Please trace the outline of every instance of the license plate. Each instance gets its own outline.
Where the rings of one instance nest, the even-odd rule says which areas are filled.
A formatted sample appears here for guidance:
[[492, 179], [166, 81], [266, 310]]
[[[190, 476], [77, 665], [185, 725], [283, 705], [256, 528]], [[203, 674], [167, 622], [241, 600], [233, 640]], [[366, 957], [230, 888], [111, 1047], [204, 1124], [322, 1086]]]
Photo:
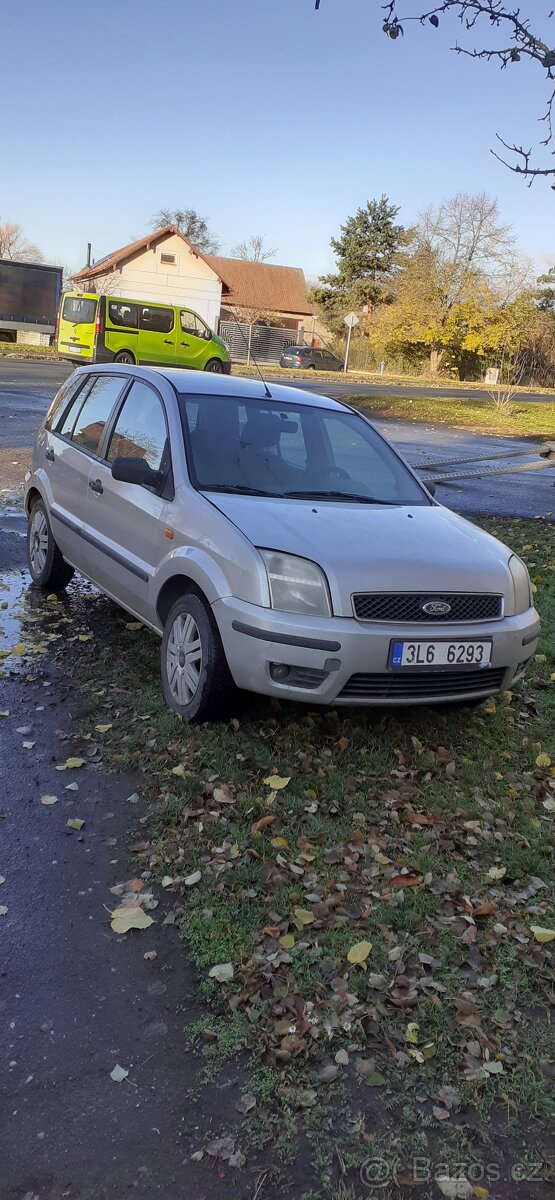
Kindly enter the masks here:
[[451, 667], [456, 668], [468, 666], [477, 667], [487, 667], [491, 663], [492, 641], [427, 641], [397, 641], [392, 644], [390, 665], [392, 669], [442, 667]]
[[72, 352], [78, 354], [82, 353], [82, 347], [77, 345], [72, 344]]

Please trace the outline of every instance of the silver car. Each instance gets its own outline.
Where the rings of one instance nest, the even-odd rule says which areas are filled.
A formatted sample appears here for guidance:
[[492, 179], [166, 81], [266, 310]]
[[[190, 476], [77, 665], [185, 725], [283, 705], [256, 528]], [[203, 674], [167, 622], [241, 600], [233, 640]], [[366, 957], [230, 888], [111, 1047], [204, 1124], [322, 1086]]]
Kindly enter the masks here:
[[50, 590], [65, 587], [76, 569], [161, 636], [161, 677], [166, 703], [186, 720], [209, 719], [223, 711], [234, 687], [314, 704], [389, 705], [477, 701], [519, 680], [536, 648], [540, 629], [526, 566], [503, 544], [437, 503], [409, 467], [365, 417], [334, 400], [279, 385], [186, 371], [109, 365], [77, 369], [58, 392], [37, 435], [32, 469], [25, 479], [29, 567], [34, 583]]

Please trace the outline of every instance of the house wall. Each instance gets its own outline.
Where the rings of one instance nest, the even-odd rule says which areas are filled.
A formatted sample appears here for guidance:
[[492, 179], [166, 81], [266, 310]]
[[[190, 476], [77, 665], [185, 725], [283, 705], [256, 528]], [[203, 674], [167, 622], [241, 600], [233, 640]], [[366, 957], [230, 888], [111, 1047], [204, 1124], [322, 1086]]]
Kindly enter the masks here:
[[[167, 239], [139, 252], [121, 267], [110, 273], [109, 293], [132, 299], [179, 305], [193, 309], [203, 317], [211, 328], [217, 328], [220, 313], [222, 285], [212, 268], [190, 250], [180, 237], [171, 234]], [[162, 254], [175, 254], [175, 265], [162, 262]], [[91, 280], [98, 290], [103, 290], [101, 277]]]

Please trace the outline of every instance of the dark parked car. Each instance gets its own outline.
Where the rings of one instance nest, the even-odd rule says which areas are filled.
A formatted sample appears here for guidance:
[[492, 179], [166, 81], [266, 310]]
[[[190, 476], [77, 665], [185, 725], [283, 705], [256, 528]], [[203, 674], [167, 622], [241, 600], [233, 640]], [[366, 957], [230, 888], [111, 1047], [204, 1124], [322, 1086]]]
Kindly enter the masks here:
[[286, 368], [316, 369], [320, 370], [343, 371], [344, 362], [330, 351], [326, 349], [319, 349], [306, 346], [298, 346], [292, 345], [284, 348], [280, 360], [280, 366]]

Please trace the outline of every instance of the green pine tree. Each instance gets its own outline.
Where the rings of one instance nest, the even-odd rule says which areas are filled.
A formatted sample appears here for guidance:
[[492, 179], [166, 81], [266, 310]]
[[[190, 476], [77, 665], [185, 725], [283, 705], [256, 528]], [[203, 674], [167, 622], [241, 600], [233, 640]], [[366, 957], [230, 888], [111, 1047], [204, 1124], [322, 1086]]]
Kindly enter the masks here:
[[329, 329], [337, 333], [344, 332], [343, 319], [350, 310], [362, 310], [367, 306], [369, 311], [391, 299], [391, 283], [400, 266], [402, 248], [407, 245], [411, 235], [403, 226], [395, 223], [399, 208], [391, 203], [386, 195], [382, 195], [381, 200], [370, 200], [342, 225], [340, 236], [332, 238], [330, 243], [336, 257], [337, 269], [335, 273], [320, 278], [317, 286], [311, 290], [309, 299], [316, 305], [322, 319]]

